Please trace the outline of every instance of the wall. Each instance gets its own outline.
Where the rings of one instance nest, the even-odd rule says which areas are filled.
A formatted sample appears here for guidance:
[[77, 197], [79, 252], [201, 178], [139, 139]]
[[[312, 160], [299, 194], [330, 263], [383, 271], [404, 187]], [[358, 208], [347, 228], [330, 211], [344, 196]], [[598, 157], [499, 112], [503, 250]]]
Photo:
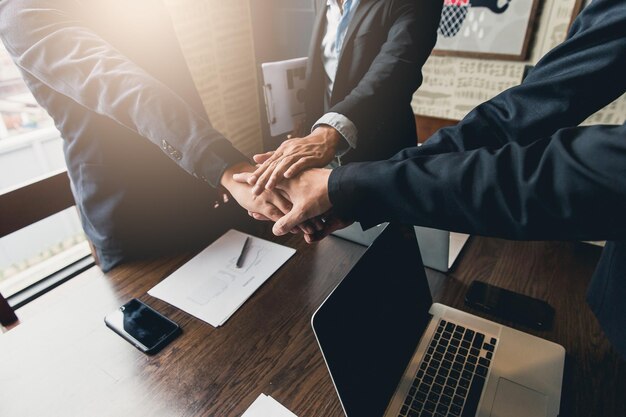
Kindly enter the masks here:
[[212, 124], [247, 156], [262, 151], [261, 117], [257, 89], [258, 85], [249, 0], [164, 0], [170, 11], [179, 40], [194, 80]]
[[[254, 43], [258, 73], [258, 79], [262, 80], [260, 68], [262, 63], [302, 57], [307, 55], [315, 15], [314, 0], [250, 0], [254, 38]], [[261, 112], [264, 143], [264, 148], [268, 150], [276, 148], [284, 138], [284, 134], [276, 138], [270, 135], [265, 106], [261, 105]], [[264, 103], [263, 90], [259, 84], [258, 91], [260, 103]]]
[[[519, 62], [498, 60], [474, 59], [453, 57], [431, 56], [423, 69], [424, 80], [423, 84], [413, 97], [413, 107], [416, 114], [455, 120], [460, 120], [477, 105], [495, 96], [500, 92], [521, 82], [525, 66], [535, 64], [544, 54], [564, 40], [577, 4], [577, 0], [540, 0], [540, 8], [528, 60]], [[626, 119], [626, 95], [589, 118], [584, 124], [599, 123], [622, 124]], [[531, 1], [529, 0], [512, 0], [516, 1]]]

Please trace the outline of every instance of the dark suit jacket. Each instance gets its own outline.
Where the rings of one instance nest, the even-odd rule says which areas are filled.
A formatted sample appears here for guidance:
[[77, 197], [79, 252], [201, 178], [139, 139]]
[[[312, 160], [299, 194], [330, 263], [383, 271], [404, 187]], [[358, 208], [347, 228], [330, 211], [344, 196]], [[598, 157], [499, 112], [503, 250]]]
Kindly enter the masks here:
[[52, 116], [65, 141], [65, 155], [77, 205], [82, 215], [83, 228], [97, 250], [102, 268], [106, 270], [127, 259], [175, 250], [210, 239], [216, 223], [222, 223], [212, 206], [216, 198], [215, 188], [225, 167], [246, 159], [221, 134], [212, 128], [184, 60], [170, 18], [161, 1], [149, 0], [15, 0], [0, 1], [0, 35], [37, 100]]
[[590, 286], [589, 301], [607, 335], [622, 355], [626, 358], [626, 126], [575, 127], [588, 116], [622, 95], [626, 90], [626, 6], [622, 0], [594, 0], [574, 22], [567, 40], [544, 57], [519, 86], [510, 89], [476, 108], [456, 126], [440, 130], [423, 147], [406, 149], [387, 161], [344, 166], [333, 170], [329, 182], [331, 201], [339, 213], [370, 224], [391, 220], [471, 233], [517, 239], [560, 239], [609, 240]]
[[321, 41], [325, 30], [326, 0], [316, 2], [318, 11], [312, 37], [307, 69], [306, 94], [307, 128], [311, 127], [326, 112], [336, 112], [345, 116], [354, 123], [358, 131], [357, 147], [342, 157], [342, 162], [377, 160], [388, 158], [404, 147], [416, 145], [417, 139], [414, 114], [410, 104], [413, 94], [422, 82], [421, 68], [428, 57], [436, 41], [436, 31], [441, 12], [442, 2], [438, 0], [361, 0], [351, 20], [343, 45], [329, 106], [325, 108], [325, 76], [321, 56]]

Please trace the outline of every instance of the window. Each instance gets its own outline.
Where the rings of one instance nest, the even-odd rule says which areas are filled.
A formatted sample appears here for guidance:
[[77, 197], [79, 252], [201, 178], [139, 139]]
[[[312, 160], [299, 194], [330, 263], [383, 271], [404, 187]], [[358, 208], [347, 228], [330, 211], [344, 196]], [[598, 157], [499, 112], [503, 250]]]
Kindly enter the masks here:
[[[0, 42], [0, 194], [35, 179], [65, 168], [61, 137], [52, 120], [45, 111], [38, 105], [21, 78], [20, 72]], [[27, 288], [65, 267], [88, 255], [89, 248], [82, 230], [75, 208], [71, 208], [57, 214], [0, 239], [0, 291], [5, 297], [9, 297]]]

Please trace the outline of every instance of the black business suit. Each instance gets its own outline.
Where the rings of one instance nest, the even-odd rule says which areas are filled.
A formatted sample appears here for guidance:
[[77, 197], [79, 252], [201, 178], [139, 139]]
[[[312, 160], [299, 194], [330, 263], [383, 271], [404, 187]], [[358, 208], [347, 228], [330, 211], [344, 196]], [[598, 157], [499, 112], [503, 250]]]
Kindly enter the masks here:
[[50, 113], [62, 135], [67, 165], [84, 230], [96, 248], [102, 269], [107, 270], [125, 260], [177, 250], [208, 241], [222, 222], [213, 207], [221, 175], [228, 166], [247, 160], [210, 123], [186, 65], [168, 13], [161, 1], [149, 0], [14, 0], [2, 0], [0, 4], [0, 36], [38, 102]]
[[329, 104], [325, 101], [326, 83], [322, 61], [321, 40], [326, 27], [326, 0], [318, 0], [317, 4], [317, 14], [309, 53], [306, 80], [306, 127], [311, 128], [324, 113], [333, 112], [345, 115], [358, 129], [357, 146], [342, 156], [342, 162], [378, 160], [388, 158], [404, 147], [415, 145], [417, 140], [414, 114], [410, 104], [413, 94], [422, 82], [421, 68], [428, 57], [436, 41], [436, 30], [441, 12], [442, 2], [437, 0], [361, 0], [353, 15], [345, 37]]
[[622, 0], [594, 0], [575, 21], [567, 40], [544, 57], [519, 86], [510, 89], [476, 108], [456, 126], [440, 130], [423, 147], [406, 149], [387, 161], [341, 167], [332, 172], [329, 182], [330, 197], [337, 211], [366, 223], [391, 220], [476, 234], [518, 239], [560, 239], [609, 240], [590, 285], [588, 300], [610, 340], [622, 355], [626, 358], [626, 126], [575, 127], [588, 116], [626, 92], [626, 3]]

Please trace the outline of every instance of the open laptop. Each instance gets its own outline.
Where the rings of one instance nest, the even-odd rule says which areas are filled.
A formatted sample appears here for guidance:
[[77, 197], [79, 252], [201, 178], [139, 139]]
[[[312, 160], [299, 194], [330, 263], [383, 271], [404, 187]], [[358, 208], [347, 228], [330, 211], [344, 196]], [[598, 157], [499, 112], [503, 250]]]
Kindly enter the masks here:
[[313, 315], [312, 326], [347, 417], [411, 416], [550, 417], [558, 416], [565, 354], [562, 346], [440, 304], [433, 304], [413, 229], [390, 224], [380, 235], [353, 268]]
[[365, 230], [364, 231], [360, 223], [355, 222], [344, 228], [332, 232], [333, 235], [352, 242], [365, 246], [370, 246], [385, 228], [388, 223], [383, 223]]
[[[417, 226], [414, 226], [415, 232], [421, 251], [422, 258], [424, 266], [440, 271], [445, 272], [449, 271], [458, 257], [462, 249], [469, 238], [468, 234], [457, 233], [441, 230]], [[369, 247], [382, 231], [388, 223], [384, 223], [365, 230], [363, 230], [360, 224], [356, 222], [345, 228], [336, 231], [332, 233], [335, 236]]]
[[459, 233], [424, 227], [414, 226], [415, 232], [420, 250], [424, 266], [443, 272], [448, 272], [452, 267], [469, 238], [468, 234]]

